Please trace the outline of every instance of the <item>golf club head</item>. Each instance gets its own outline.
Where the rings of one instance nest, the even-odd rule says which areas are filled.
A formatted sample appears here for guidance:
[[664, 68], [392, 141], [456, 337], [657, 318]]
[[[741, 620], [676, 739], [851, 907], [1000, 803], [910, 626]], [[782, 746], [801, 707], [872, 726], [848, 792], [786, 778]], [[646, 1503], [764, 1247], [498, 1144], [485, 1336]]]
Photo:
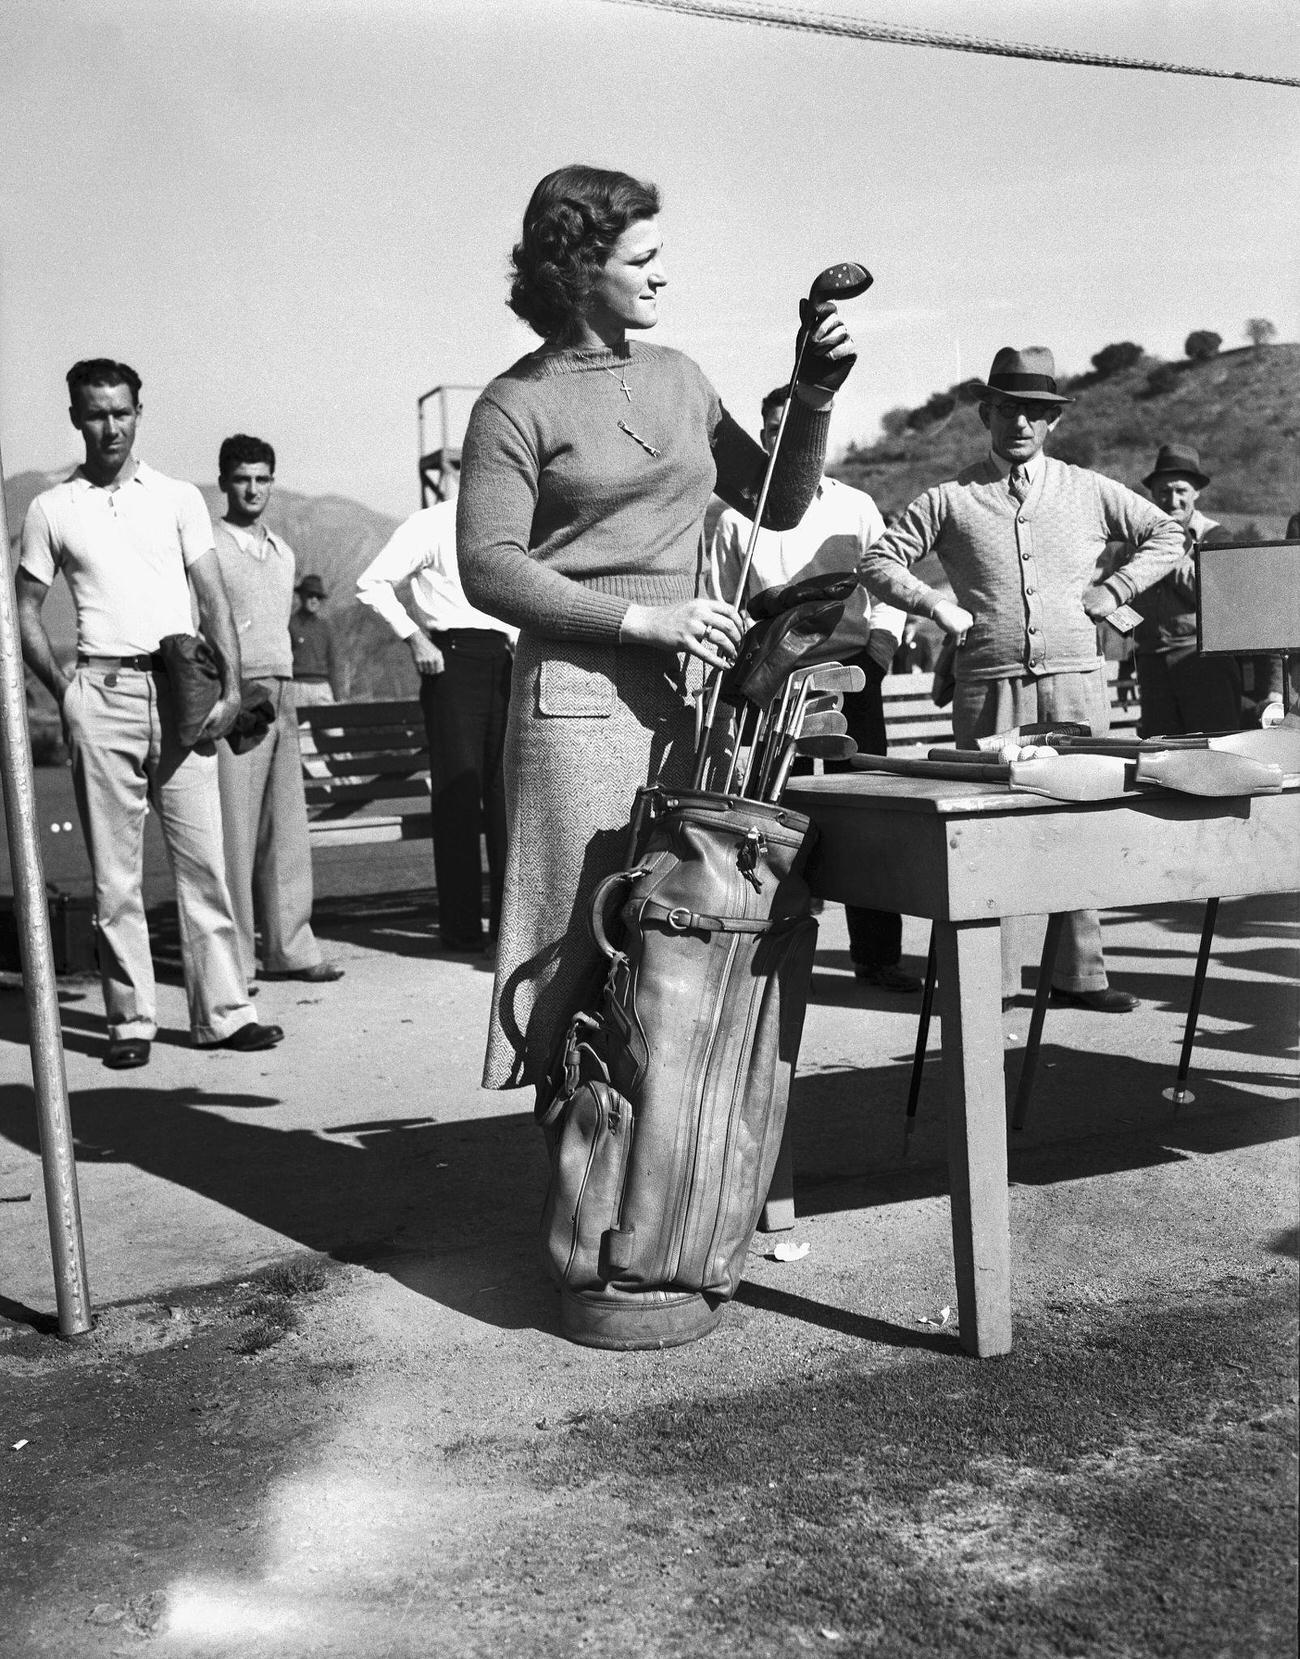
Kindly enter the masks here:
[[796, 740], [795, 749], [798, 755], [823, 759], [847, 759], [857, 753], [857, 745], [852, 737], [844, 734], [808, 734]]
[[873, 283], [873, 278], [865, 266], [855, 262], [841, 262], [823, 270], [815, 279], [809, 291], [809, 301], [813, 304], [828, 300], [837, 301], [851, 299], [867, 291]]

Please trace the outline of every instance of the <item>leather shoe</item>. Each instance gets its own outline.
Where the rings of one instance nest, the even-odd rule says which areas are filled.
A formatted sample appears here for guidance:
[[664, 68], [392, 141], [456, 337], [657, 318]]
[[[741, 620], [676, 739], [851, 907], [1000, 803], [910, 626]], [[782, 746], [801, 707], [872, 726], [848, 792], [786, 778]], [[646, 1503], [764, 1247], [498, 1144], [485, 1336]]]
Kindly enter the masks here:
[[913, 994], [922, 991], [923, 981], [893, 965], [874, 967], [863, 965], [854, 965], [855, 979], [861, 983], [899, 993]]
[[327, 983], [336, 981], [342, 978], [345, 970], [333, 962], [323, 961], [304, 968], [295, 970], [271, 971], [264, 971], [262, 977], [268, 980], [283, 981], [304, 981], [310, 983]]
[[133, 1069], [147, 1065], [150, 1058], [151, 1044], [149, 1040], [134, 1038], [111, 1040], [102, 1062], [105, 1067], [116, 1070]]
[[1140, 1006], [1140, 1000], [1134, 995], [1109, 987], [1101, 990], [1076, 992], [1060, 989], [1053, 986], [1050, 991], [1050, 1002], [1105, 1013], [1129, 1013]]
[[279, 1025], [251, 1022], [243, 1025], [226, 1038], [213, 1043], [201, 1045], [206, 1048], [249, 1052], [265, 1050], [275, 1046], [283, 1039], [284, 1033]]

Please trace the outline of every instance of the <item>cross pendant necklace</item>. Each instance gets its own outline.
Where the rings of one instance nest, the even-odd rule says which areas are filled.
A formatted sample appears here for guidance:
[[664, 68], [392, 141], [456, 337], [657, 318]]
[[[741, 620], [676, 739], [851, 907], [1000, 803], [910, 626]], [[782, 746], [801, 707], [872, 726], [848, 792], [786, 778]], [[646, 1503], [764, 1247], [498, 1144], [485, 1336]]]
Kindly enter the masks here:
[[617, 379], [620, 389], [630, 404], [632, 400], [632, 391], [625, 379], [625, 372], [622, 368], [617, 372], [612, 368], [604, 367], [602, 371]]

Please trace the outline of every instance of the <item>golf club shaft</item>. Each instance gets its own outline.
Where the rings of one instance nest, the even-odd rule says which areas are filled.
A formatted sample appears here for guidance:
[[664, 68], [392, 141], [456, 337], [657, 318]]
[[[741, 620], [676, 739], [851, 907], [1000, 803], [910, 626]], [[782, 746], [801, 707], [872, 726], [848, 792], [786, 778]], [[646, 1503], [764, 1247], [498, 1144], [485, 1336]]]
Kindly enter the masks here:
[[[736, 609], [740, 609], [743, 602], [769, 492], [787, 421], [791, 402], [796, 394], [797, 381], [810, 331], [801, 326], [794, 363], [789, 383], [790, 391], [783, 405], [776, 433], [764, 472], [746, 549], [732, 602]], [[692, 787], [701, 788], [706, 764], [705, 756], [716, 717], [721, 690], [722, 671], [712, 669], [706, 707]]]

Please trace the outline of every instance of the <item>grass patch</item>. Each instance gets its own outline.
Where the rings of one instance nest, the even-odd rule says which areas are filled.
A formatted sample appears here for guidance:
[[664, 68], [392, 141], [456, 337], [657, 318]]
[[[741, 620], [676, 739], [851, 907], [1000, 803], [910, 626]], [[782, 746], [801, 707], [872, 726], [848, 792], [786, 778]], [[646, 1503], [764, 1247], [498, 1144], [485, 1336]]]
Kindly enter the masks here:
[[[1061, 1309], [1018, 1321], [1016, 1353], [984, 1364], [922, 1352], [867, 1356], [836, 1337], [800, 1354], [794, 1374], [741, 1394], [679, 1399], [634, 1411], [603, 1410], [515, 1451], [515, 1470], [562, 1507], [567, 1551], [599, 1564], [610, 1585], [608, 1617], [622, 1616], [635, 1573], [666, 1575], [681, 1619], [665, 1630], [665, 1652], [772, 1655], [835, 1644], [835, 1651], [917, 1659], [942, 1653], [990, 1659], [1050, 1656], [1264, 1659], [1294, 1654], [1294, 1290], [1286, 1270], [1270, 1267], [1255, 1281], [1229, 1282], [1177, 1307]], [[503, 1448], [480, 1457], [465, 1449], [480, 1479]], [[593, 1624], [599, 1630], [602, 1597], [595, 1582]]]
[[300, 1327], [301, 1315], [296, 1303], [324, 1290], [329, 1278], [328, 1269], [318, 1257], [302, 1257], [267, 1268], [252, 1282], [248, 1293], [236, 1307], [237, 1317], [250, 1321], [240, 1333], [234, 1346], [237, 1352], [249, 1355], [274, 1347], [286, 1334]]

